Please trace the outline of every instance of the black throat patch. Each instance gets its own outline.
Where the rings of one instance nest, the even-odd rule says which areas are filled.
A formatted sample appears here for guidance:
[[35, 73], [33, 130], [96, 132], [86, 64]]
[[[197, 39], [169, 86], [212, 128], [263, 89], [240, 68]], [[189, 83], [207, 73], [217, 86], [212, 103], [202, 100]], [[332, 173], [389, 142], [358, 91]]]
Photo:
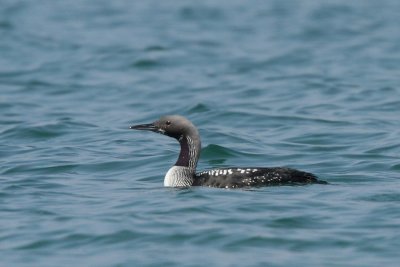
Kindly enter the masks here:
[[182, 136], [182, 137], [178, 139], [181, 147], [180, 153], [177, 161], [175, 165], [178, 166], [189, 167], [190, 155], [189, 146], [188, 141], [186, 137]]

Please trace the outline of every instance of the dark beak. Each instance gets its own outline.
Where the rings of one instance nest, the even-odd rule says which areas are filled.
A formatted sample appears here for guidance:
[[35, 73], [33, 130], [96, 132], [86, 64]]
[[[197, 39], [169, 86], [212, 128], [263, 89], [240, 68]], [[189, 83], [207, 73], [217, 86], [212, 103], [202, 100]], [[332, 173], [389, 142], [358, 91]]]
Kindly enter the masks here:
[[131, 126], [130, 129], [140, 130], [144, 130], [156, 132], [158, 131], [158, 128], [152, 123], [148, 124], [143, 124]]

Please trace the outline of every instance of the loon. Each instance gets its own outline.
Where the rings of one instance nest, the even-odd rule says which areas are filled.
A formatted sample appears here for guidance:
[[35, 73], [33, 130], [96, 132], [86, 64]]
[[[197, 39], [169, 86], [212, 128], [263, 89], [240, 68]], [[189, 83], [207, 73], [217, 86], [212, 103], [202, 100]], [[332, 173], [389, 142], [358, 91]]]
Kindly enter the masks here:
[[222, 188], [230, 188], [253, 187], [294, 184], [306, 184], [315, 183], [326, 184], [327, 182], [319, 180], [314, 174], [284, 167], [275, 167], [263, 168], [255, 167], [241, 167], [212, 169], [196, 173], [196, 168], [200, 154], [201, 146], [200, 136], [197, 129], [189, 120], [182, 116], [178, 115], [168, 115], [162, 117], [153, 123], [136, 125], [130, 127], [130, 129], [151, 131], [165, 135], [174, 138], [179, 141], [181, 147], [178, 159], [174, 166], [169, 169], [164, 178], [164, 186], [169, 187], [179, 187], [204, 186]]

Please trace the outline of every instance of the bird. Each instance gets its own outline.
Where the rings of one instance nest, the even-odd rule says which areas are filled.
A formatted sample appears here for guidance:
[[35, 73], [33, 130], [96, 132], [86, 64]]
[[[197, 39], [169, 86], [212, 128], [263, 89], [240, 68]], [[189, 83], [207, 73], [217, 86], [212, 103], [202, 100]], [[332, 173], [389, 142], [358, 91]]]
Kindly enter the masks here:
[[177, 161], [167, 172], [164, 179], [164, 187], [180, 187], [203, 186], [221, 188], [232, 188], [255, 187], [283, 185], [297, 185], [318, 183], [319, 184], [327, 184], [327, 182], [321, 180], [314, 174], [286, 167], [233, 167], [215, 168], [195, 173], [201, 150], [201, 139], [198, 131], [191, 121], [180, 115], [166, 115], [151, 123], [135, 125], [129, 127], [130, 129], [148, 131], [154, 132], [174, 138], [180, 143], [180, 152]]

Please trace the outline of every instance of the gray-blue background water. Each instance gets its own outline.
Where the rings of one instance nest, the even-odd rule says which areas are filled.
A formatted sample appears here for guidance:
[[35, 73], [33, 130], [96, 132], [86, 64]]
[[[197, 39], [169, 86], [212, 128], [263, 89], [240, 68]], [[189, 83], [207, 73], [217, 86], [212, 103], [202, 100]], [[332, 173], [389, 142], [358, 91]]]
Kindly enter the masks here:
[[[400, 1], [377, 1], [231, 1], [142, 1], [114, 0], [34, 1], [0, 0], [0, 266], [398, 266], [400, 241]], [[131, 124], [151, 122], [162, 114], [184, 114], [197, 125], [202, 136], [203, 148], [198, 169], [222, 166], [288, 166], [313, 172], [330, 185], [288, 186], [231, 190], [207, 188], [173, 189], [163, 187], [164, 174], [176, 159], [179, 147], [174, 140], [158, 135], [128, 130]]]

